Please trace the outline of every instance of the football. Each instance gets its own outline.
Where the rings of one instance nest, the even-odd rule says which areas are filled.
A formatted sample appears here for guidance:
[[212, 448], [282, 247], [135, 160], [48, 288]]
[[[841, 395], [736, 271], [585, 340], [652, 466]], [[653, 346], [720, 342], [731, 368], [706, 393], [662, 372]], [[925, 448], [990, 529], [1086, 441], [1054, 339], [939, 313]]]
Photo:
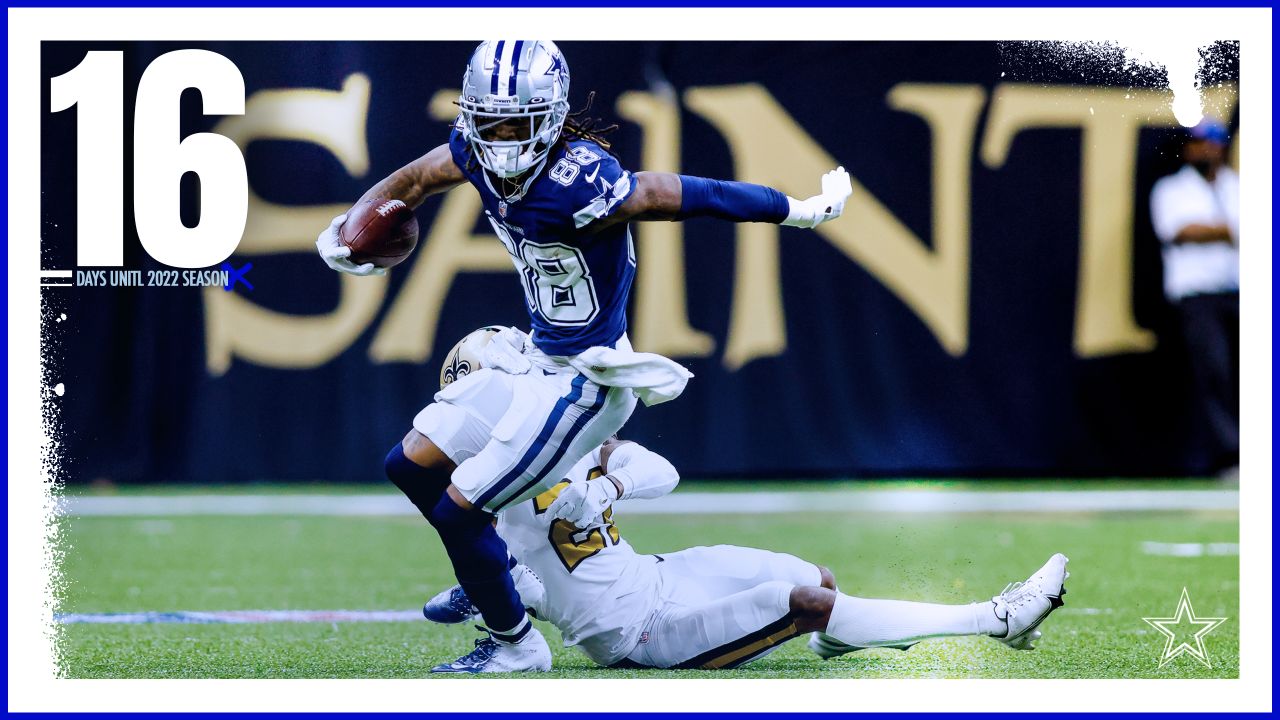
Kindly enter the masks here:
[[411, 254], [418, 242], [419, 228], [415, 215], [405, 202], [397, 199], [374, 198], [357, 205], [349, 211], [347, 220], [341, 227], [339, 236], [342, 243], [351, 248], [350, 261], [356, 264], [372, 263], [380, 267], [387, 268], [399, 264]]

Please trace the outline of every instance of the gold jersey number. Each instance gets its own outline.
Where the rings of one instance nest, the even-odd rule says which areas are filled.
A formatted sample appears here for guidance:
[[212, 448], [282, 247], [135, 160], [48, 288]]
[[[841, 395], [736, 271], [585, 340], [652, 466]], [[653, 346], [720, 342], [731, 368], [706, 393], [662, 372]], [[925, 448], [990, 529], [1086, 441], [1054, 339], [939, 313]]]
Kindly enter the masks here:
[[[612, 507], [604, 511], [601, 518], [603, 524], [586, 529], [581, 529], [562, 519], [553, 520], [549, 526], [548, 539], [567, 571], [571, 573], [585, 560], [599, 553], [609, 544], [615, 545], [621, 540], [619, 532], [612, 519]], [[562, 490], [570, 484], [569, 480], [564, 480], [536, 497], [534, 501], [535, 513], [539, 515], [544, 514]], [[601, 467], [595, 467], [588, 474], [588, 482], [604, 475]], [[609, 540], [604, 539], [607, 533]]]

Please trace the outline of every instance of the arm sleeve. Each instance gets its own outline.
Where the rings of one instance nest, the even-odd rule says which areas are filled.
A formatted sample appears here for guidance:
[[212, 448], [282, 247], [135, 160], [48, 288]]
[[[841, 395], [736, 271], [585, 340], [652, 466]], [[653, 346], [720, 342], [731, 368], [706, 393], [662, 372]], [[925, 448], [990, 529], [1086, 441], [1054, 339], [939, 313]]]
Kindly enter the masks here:
[[634, 442], [626, 442], [615, 448], [608, 458], [607, 474], [617, 480], [624, 490], [618, 500], [635, 499], [651, 499], [661, 497], [671, 492], [679, 484], [679, 475], [675, 468], [663, 457]]
[[786, 195], [773, 188], [749, 183], [717, 180], [681, 175], [681, 207], [675, 218], [679, 220], [700, 216], [708, 216], [736, 222], [767, 222], [779, 224], [786, 220], [790, 211], [790, 202]]

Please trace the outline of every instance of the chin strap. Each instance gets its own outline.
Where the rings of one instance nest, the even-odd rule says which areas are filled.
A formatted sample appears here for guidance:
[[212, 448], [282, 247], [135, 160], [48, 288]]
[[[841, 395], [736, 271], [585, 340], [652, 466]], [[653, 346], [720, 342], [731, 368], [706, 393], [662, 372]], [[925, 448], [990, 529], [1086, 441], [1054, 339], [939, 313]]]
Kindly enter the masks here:
[[533, 168], [525, 173], [526, 179], [517, 185], [514, 193], [503, 193], [496, 189], [490, 176], [492, 174], [487, 169], [482, 172], [487, 187], [495, 196], [507, 202], [515, 202], [523, 198], [534, 181], [539, 175], [546, 163], [550, 153], [548, 152]]

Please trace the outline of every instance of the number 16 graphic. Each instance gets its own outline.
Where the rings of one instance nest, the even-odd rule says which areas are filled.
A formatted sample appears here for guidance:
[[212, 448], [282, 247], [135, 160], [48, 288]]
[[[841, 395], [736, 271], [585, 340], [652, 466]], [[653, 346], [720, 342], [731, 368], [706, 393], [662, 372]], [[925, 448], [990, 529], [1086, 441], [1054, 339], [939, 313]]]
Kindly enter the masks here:
[[[245, 88], [242, 73], [228, 58], [213, 52], [191, 49], [169, 52], [157, 58], [146, 68], [138, 86], [134, 119], [134, 216], [139, 239], [150, 257], [171, 267], [198, 268], [221, 263], [236, 250], [245, 226], [248, 206], [247, 171], [242, 153], [230, 138], [212, 133], [196, 133], [181, 139], [179, 98], [188, 87], [200, 90], [205, 115], [239, 115], [244, 113]], [[124, 88], [122, 51], [90, 51], [76, 68], [50, 80], [51, 112], [77, 107], [77, 266], [119, 266], [123, 264]], [[180, 180], [187, 171], [199, 176], [201, 218], [196, 226], [188, 229], [180, 218]]]

